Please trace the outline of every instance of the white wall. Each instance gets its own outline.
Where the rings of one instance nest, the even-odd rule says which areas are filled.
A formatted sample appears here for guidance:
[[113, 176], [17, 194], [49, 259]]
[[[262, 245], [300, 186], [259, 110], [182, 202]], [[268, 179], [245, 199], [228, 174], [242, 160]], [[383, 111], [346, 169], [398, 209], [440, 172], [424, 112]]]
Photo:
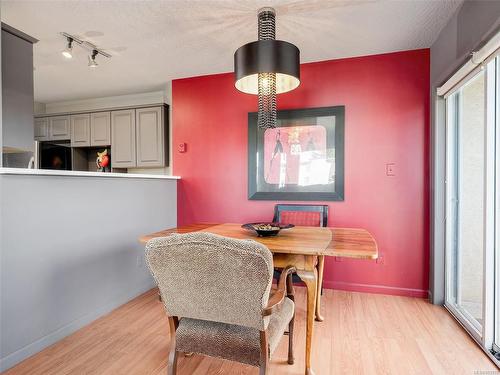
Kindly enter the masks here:
[[136, 241], [140, 235], [176, 226], [177, 204], [177, 180], [163, 179], [19, 175], [0, 175], [1, 233], [0, 264], [0, 372], [55, 342], [152, 287], [153, 281], [143, 261], [143, 246]]

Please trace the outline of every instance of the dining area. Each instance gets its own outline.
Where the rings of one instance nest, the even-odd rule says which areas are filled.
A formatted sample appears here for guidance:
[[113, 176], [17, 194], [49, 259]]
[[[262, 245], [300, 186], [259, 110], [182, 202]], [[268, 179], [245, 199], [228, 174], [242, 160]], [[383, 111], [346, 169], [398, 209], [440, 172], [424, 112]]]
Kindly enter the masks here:
[[1, 0], [0, 59], [0, 375], [304, 375], [494, 374], [500, 369], [500, 111], [500, 2], [481, 0], [333, 1], [258, 0], [190, 1], [91, 1]]
[[[233, 239], [257, 242], [269, 250], [272, 255], [272, 268], [278, 270], [277, 289], [266, 298], [270, 303], [274, 299], [281, 298], [280, 304], [286, 298], [296, 280], [306, 288], [306, 306], [304, 347], [299, 349], [303, 351], [305, 356], [304, 375], [314, 375], [312, 359], [314, 326], [324, 321], [321, 309], [321, 298], [323, 291], [323, 278], [325, 257], [341, 257], [376, 260], [378, 256], [377, 242], [367, 230], [360, 228], [336, 228], [328, 227], [328, 206], [277, 204], [275, 208], [273, 222], [244, 224], [225, 223], [219, 224], [202, 223], [183, 226], [141, 236], [138, 241], [146, 245], [147, 253], [156, 247], [155, 241], [176, 234], [210, 234], [221, 239]], [[176, 369], [175, 355], [170, 354], [169, 375], [177, 374]], [[166, 269], [156, 270], [150, 262], [150, 268], [158, 283]], [[267, 374], [268, 359], [258, 362], [261, 374]], [[203, 285], [198, 285], [203, 290], [211, 281], [211, 275], [205, 275]], [[171, 336], [175, 338], [175, 332], [178, 326], [178, 322], [171, 326]], [[193, 264], [189, 267], [205, 269], [205, 264]], [[243, 287], [237, 292], [243, 296], [247, 293]], [[293, 364], [293, 352], [289, 354], [289, 364]], [[170, 291], [166, 289], [164, 299], [168, 300]], [[240, 272], [248, 265], [239, 263]], [[294, 336], [289, 332], [290, 348]], [[199, 336], [204, 336], [203, 328], [200, 328]], [[185, 276], [183, 282], [189, 282], [189, 276]], [[219, 353], [218, 357], [225, 358], [224, 353]], [[228, 261], [231, 262], [231, 254], [227, 254]], [[164, 252], [170, 249], [159, 246]], [[169, 311], [168, 302], [165, 302], [165, 308]], [[170, 351], [176, 353], [176, 349], [172, 346]], [[186, 285], [181, 284], [177, 286], [181, 289]], [[223, 266], [218, 272], [225, 272]], [[191, 261], [197, 263], [198, 257]], [[160, 297], [163, 291], [160, 286]], [[233, 350], [228, 346], [227, 351]], [[267, 314], [264, 309], [263, 316]]]

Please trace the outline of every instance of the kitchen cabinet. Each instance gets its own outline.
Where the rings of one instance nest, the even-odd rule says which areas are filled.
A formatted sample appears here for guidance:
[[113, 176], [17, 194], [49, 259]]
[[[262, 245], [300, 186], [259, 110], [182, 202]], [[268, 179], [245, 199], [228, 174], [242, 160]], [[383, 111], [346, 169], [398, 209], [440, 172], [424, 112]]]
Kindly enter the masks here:
[[92, 113], [90, 116], [90, 146], [107, 146], [111, 145], [111, 112], [99, 112], [97, 113]]
[[113, 111], [111, 113], [111, 164], [113, 168], [127, 168], [136, 167], [136, 112], [133, 108], [129, 110]]
[[[35, 118], [35, 140], [44, 141], [70, 140], [74, 152], [78, 151], [77, 155], [83, 155], [85, 150], [74, 150], [78, 148], [92, 149], [93, 154], [98, 149], [108, 148], [111, 155], [111, 165], [113, 169], [142, 168], [160, 168], [168, 165], [168, 105], [152, 105], [148, 106], [120, 108], [97, 112], [81, 111], [85, 113], [69, 113], [65, 115], [52, 116], [48, 114]], [[77, 166], [82, 169], [85, 166]]]
[[70, 140], [70, 116], [56, 116], [49, 118], [49, 140]]
[[85, 147], [91, 145], [91, 129], [90, 125], [91, 121], [90, 115], [87, 114], [71, 115], [70, 117], [71, 133], [71, 147]]
[[44, 141], [49, 140], [49, 123], [48, 118], [36, 118], [34, 122], [34, 136], [35, 140], [40, 141]]
[[136, 109], [136, 142], [137, 158], [136, 163], [137, 167], [161, 167], [165, 166], [166, 141], [165, 132], [169, 129], [166, 129], [164, 118], [165, 115], [163, 107], [153, 107], [149, 108], [144, 108]]
[[70, 116], [71, 124], [71, 147], [77, 147], [102, 146], [109, 146], [111, 143], [111, 129], [110, 112], [96, 112], [98, 113], [72, 115]]

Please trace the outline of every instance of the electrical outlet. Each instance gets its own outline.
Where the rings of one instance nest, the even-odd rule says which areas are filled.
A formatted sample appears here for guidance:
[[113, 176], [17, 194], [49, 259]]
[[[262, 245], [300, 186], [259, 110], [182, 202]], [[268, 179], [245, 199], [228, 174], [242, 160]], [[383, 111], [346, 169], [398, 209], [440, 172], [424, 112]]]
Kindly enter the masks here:
[[378, 258], [376, 259], [376, 263], [381, 265], [385, 265], [385, 258], [384, 254], [379, 254]]
[[395, 176], [396, 174], [396, 168], [395, 163], [387, 163], [386, 166], [386, 175], [389, 176]]
[[136, 263], [137, 267], [142, 268], [144, 265], [144, 260], [142, 255], [138, 255], [136, 261]]

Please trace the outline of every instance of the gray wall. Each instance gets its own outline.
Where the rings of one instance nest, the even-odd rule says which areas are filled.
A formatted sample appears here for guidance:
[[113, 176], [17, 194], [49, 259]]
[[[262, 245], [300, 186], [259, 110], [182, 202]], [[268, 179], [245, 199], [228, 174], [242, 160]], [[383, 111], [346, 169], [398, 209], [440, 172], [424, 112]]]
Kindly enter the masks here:
[[140, 235], [176, 225], [177, 180], [128, 178], [12, 175], [0, 175], [1, 214], [0, 285], [0, 372], [76, 330], [152, 287], [153, 281], [143, 261], [143, 246], [136, 241]]
[[436, 88], [441, 85], [459, 68], [464, 64], [470, 53], [478, 49], [500, 26], [500, 1], [466, 1], [446, 25], [431, 48], [431, 147], [432, 151], [431, 164], [431, 258], [430, 271], [430, 299], [434, 304], [444, 304], [444, 216], [445, 202], [444, 189], [445, 167], [445, 142], [444, 101], [436, 97]]

